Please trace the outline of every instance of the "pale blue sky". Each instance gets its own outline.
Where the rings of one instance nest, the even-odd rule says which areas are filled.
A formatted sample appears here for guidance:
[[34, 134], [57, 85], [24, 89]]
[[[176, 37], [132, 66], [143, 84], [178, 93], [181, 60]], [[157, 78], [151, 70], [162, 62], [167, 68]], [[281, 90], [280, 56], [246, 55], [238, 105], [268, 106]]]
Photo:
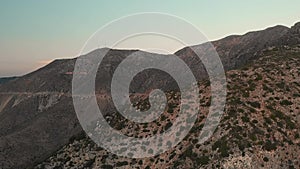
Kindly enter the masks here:
[[196, 26], [211, 40], [218, 39], [231, 34], [242, 34], [252, 30], [256, 30], [279, 24], [289, 26], [300, 20], [300, 14], [299, 10], [300, 4], [300, 0], [253, 0], [249, 1], [241, 0], [192, 0], [188, 1], [178, 0], [130, 0], [88, 1], [70, 0], [66, 1], [58, 0], [43, 0], [45, 1], [33, 0], [22, 1], [14, 0], [1, 0], [0, 5], [0, 77], [5, 76], [22, 75], [44, 65], [50, 61], [57, 58], [71, 58], [77, 55], [87, 39], [99, 28], [110, 21], [126, 15], [141, 12], [162, 12], [176, 15], [187, 20]]

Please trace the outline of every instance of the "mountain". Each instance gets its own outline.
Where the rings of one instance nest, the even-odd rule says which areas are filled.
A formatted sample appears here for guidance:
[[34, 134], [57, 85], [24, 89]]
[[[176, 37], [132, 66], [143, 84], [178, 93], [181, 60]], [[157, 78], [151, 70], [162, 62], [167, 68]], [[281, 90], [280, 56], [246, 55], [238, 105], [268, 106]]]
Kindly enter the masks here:
[[0, 84], [2, 84], [8, 82], [17, 78], [18, 77], [2, 77], [4, 78], [0, 78]]
[[[72, 74], [76, 59], [70, 59], [56, 60], [41, 69], [19, 78], [0, 85], [0, 159], [0, 168], [29, 168], [43, 161], [53, 154], [58, 150], [75, 139], [82, 138], [84, 134], [75, 114], [72, 101], [71, 90]], [[243, 35], [239, 35], [230, 36], [220, 40], [212, 42], [220, 57], [226, 71], [240, 68], [257, 61], [261, 58], [265, 58], [265, 52], [275, 49], [280, 51], [284, 51], [299, 45], [300, 34], [299, 33], [300, 24], [296, 23], [291, 29], [283, 26], [277, 26], [260, 31], [252, 32]], [[109, 92], [111, 79], [114, 71], [124, 58], [137, 51], [123, 50], [115, 50], [111, 49], [108, 53], [99, 67], [96, 80], [96, 91], [99, 107], [108, 112], [116, 112], [112, 102], [99, 96], [105, 95], [110, 98]], [[130, 91], [140, 93], [147, 92], [147, 87], [156, 87], [173, 86], [174, 90], [178, 89], [172, 78], [160, 71], [151, 70], [136, 77], [135, 81], [132, 85]], [[207, 79], [207, 74], [204, 67], [196, 56], [192, 49], [207, 49], [207, 44], [196, 45], [198, 46], [187, 47], [175, 53], [178, 56], [189, 66], [198, 80], [201, 81]], [[104, 49], [98, 49], [88, 54], [88, 56], [100, 54]], [[157, 55], [140, 51], [145, 55]], [[142, 84], [147, 84], [145, 88], [141, 88]], [[107, 114], [113, 116], [116, 113]]]
[[[300, 116], [299, 112], [300, 106], [300, 76], [299, 72], [300, 56], [300, 47], [288, 49], [273, 48], [269, 50], [265, 50], [260, 58], [241, 69], [232, 70], [227, 72], [228, 82], [228, 92], [226, 108], [222, 119], [218, 127], [212, 137], [203, 144], [198, 144], [198, 137], [206, 118], [209, 108], [210, 96], [211, 98], [209, 84], [205, 81], [201, 82], [199, 86], [202, 92], [201, 97], [200, 115], [198, 116], [197, 121], [187, 137], [175, 147], [168, 151], [162, 154], [151, 158], [137, 159], [118, 157], [97, 146], [93, 141], [86, 137], [73, 140], [45, 161], [35, 167], [35, 169], [50, 168], [166, 168], [170, 168], [174, 169], [185, 168], [223, 168], [227, 169], [234, 168], [245, 168], [249, 169], [264, 168], [298, 168], [300, 164], [299, 158], [300, 148], [300, 138], [299, 134], [300, 122]], [[122, 120], [116, 116], [112, 117], [116, 122], [111, 125], [115, 128], [121, 129], [121, 132], [128, 135], [138, 137], [146, 135], [152, 135], [164, 131], [167, 124], [173, 122], [178, 112], [176, 97], [179, 93], [170, 92], [166, 94], [172, 101], [174, 108], [163, 113], [162, 117], [169, 119], [174, 119], [166, 122], [164, 118], [161, 118], [156, 122], [163, 125], [147, 124], [134, 124], [130, 122]], [[144, 104], [141, 102], [137, 107], [143, 108]], [[144, 153], [149, 152], [147, 146]]]

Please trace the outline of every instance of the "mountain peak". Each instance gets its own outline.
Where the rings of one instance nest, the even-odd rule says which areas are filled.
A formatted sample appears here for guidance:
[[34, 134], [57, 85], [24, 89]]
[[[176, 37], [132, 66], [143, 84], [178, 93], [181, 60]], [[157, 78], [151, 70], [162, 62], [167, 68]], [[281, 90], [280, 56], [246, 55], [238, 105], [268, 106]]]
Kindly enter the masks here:
[[300, 34], [300, 22], [297, 23], [293, 26], [291, 27], [291, 31], [296, 34]]

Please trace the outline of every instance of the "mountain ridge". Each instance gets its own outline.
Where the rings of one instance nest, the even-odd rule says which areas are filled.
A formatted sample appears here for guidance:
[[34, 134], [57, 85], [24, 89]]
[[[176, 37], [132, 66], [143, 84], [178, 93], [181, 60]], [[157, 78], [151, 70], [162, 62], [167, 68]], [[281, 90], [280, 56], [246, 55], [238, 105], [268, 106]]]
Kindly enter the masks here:
[[[32, 167], [36, 164], [41, 162], [50, 156], [64, 145], [68, 144], [70, 139], [83, 133], [82, 129], [78, 122], [73, 106], [71, 95], [66, 95], [71, 93], [72, 74], [76, 58], [56, 60], [42, 68], [12, 81], [0, 85], [0, 147], [0, 168], [25, 168]], [[232, 70], [243, 66], [260, 58], [263, 52], [270, 48], [279, 48], [284, 50], [291, 46], [300, 44], [300, 32], [299, 34], [300, 22], [289, 28], [282, 26], [277, 26], [260, 31], [251, 32], [243, 35], [231, 36], [212, 42], [220, 57], [226, 71]], [[111, 65], [107, 68], [100, 65], [97, 76], [96, 82], [102, 80], [103, 84], [96, 84], [96, 92], [103, 91], [107, 92], [110, 88], [110, 81], [114, 71], [124, 58], [134, 52], [134, 50], [117, 50], [111, 49], [103, 61], [102, 65]], [[167, 75], [152, 71], [154, 72], [145, 72], [146, 78], [140, 75], [132, 86], [132, 90], [144, 92], [148, 86], [156, 87], [173, 86], [176, 90], [176, 86], [171, 85], [174, 81]], [[204, 66], [191, 48], [205, 47], [205, 44], [184, 48], [174, 53], [179, 57], [186, 62], [193, 72], [197, 80], [205, 79], [207, 76]], [[99, 107], [108, 111], [114, 112], [114, 106], [104, 99], [98, 98]], [[96, 54], [102, 49], [98, 49], [88, 54]], [[143, 88], [143, 86], [139, 81], [149, 85]], [[162, 79], [161, 83], [156, 82], [157, 79]], [[9, 92], [14, 92], [17, 94], [9, 94]]]

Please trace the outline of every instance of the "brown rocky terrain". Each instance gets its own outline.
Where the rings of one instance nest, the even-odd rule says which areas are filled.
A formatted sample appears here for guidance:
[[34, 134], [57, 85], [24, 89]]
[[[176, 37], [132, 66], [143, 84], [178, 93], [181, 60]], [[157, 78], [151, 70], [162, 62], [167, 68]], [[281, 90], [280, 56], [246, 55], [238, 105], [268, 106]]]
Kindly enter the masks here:
[[[141, 162], [138, 160], [120, 159], [98, 148], [88, 139], [76, 139], [77, 137], [82, 138], [82, 130], [79, 124], [74, 111], [71, 94], [72, 74], [76, 59], [64, 60], [57, 60], [38, 70], [22, 77], [0, 84], [0, 168], [30, 168], [42, 162], [52, 155], [57, 153], [38, 167], [45, 166], [62, 168], [63, 166], [72, 165], [76, 168], [82, 168], [88, 160], [89, 166], [96, 167], [106, 163], [116, 167], [127, 166], [125, 160], [137, 166], [146, 166], [190, 168], [197, 166], [203, 166], [208, 167], [229, 165], [248, 159], [259, 162], [260, 158], [252, 155], [266, 156], [264, 166], [272, 165], [280, 167], [279, 165], [299, 167], [299, 162], [295, 161], [296, 157], [291, 153], [299, 150], [298, 138], [299, 134], [299, 114], [297, 103], [297, 82], [293, 83], [292, 76], [298, 77], [297, 46], [300, 38], [300, 23], [290, 28], [278, 26], [261, 31], [251, 32], [240, 36], [236, 35], [212, 42], [219, 54], [226, 71], [233, 70], [228, 73], [229, 87], [228, 103], [226, 111], [229, 117], [225, 115], [222, 128], [218, 129], [214, 138], [208, 143], [211, 147], [204, 145], [193, 145], [193, 140], [188, 139], [176, 147], [177, 151], [171, 151], [156, 158], [146, 159]], [[108, 91], [110, 86], [111, 78], [115, 69], [122, 60], [135, 51], [111, 50], [106, 56], [98, 72], [96, 82], [96, 90], [99, 107], [108, 112], [115, 112], [113, 105], [104, 97], [109, 97]], [[172, 86], [174, 81], [166, 75], [159, 72], [152, 71], [140, 76], [132, 85], [131, 91], [145, 92], [148, 86], [157, 87]], [[175, 53], [190, 66], [199, 81], [206, 79], [206, 71], [190, 48], [205, 48], [205, 44], [181, 50]], [[93, 150], [92, 160], [83, 159], [86, 153], [90, 155]], [[234, 70], [251, 63], [247, 70]], [[288, 69], [284, 68], [287, 64], [290, 70], [296, 73], [289, 76]], [[263, 133], [269, 140], [252, 141], [261, 139]], [[142, 86], [141, 82], [149, 85], [139, 91], [137, 90]], [[269, 147], [265, 149], [254, 148], [254, 144], [263, 147]], [[288, 152], [287, 157], [290, 161], [284, 161], [283, 155]], [[97, 54], [101, 49], [88, 53], [88, 55]], [[278, 62], [283, 64], [283, 68], [279, 67], [273, 64]], [[255, 72], [262, 74], [258, 81], [252, 78], [259, 76]], [[209, 103], [204, 101], [203, 113]], [[258, 118], [262, 118], [267, 122], [261, 124]], [[202, 84], [203, 92], [207, 92], [206, 86]], [[192, 136], [200, 128], [192, 130]], [[194, 163], [198, 158], [200, 158], [200, 164]], [[239, 148], [239, 151], [231, 149], [227, 147]], [[272, 153], [267, 156], [272, 150], [276, 157], [272, 157]], [[240, 99], [234, 98], [240, 95], [244, 96]], [[263, 125], [259, 127], [253, 127], [254, 124]], [[251, 141], [247, 142], [249, 136], [253, 137]], [[246, 133], [237, 134], [240, 130]], [[115, 113], [105, 115], [116, 116]], [[277, 92], [276, 87], [282, 87]], [[174, 98], [175, 93], [169, 93]], [[238, 127], [232, 127], [236, 122]], [[274, 151], [274, 145], [279, 148]], [[242, 152], [241, 156], [235, 152]], [[267, 129], [270, 134], [266, 136]], [[73, 157], [73, 152], [78, 155]], [[273, 94], [267, 94], [272, 90]], [[201, 127], [201, 121], [197, 124]], [[268, 67], [268, 72], [264, 69]], [[262, 96], [264, 91], [266, 96]], [[231, 118], [236, 118], [233, 122]], [[117, 127], [117, 123], [112, 125]], [[290, 144], [285, 146], [286, 142]]]
[[[138, 159], [120, 158], [98, 147], [88, 138], [77, 139], [65, 146], [46, 161], [36, 166], [35, 169], [44, 168], [162, 168], [279, 168], [300, 168], [300, 160], [299, 156], [300, 150], [300, 116], [299, 112], [300, 106], [300, 69], [298, 65], [300, 64], [300, 46], [287, 49], [285, 48], [271, 48], [263, 52], [263, 56], [259, 59], [240, 69], [230, 71], [227, 73], [228, 81], [228, 90], [227, 103], [224, 115], [219, 126], [211, 139], [202, 144], [197, 144], [198, 140], [197, 138], [203, 125], [208, 110], [210, 94], [208, 83], [204, 82], [199, 85], [201, 91], [201, 110], [202, 114], [198, 117], [197, 122], [187, 137], [178, 145], [167, 152], [152, 158]], [[137, 131], [143, 131], [143, 134], [149, 135], [164, 131], [165, 127], [175, 118], [178, 112], [176, 99], [181, 95], [175, 92], [170, 92], [167, 97], [172, 100], [171, 107], [162, 116], [157, 123], [162, 125], [149, 124], [151, 125], [136, 125], [123, 121], [118, 117], [111, 117], [116, 120], [112, 125], [116, 128], [129, 135], [133, 135]], [[135, 106], [142, 107], [146, 105], [141, 102]]]

